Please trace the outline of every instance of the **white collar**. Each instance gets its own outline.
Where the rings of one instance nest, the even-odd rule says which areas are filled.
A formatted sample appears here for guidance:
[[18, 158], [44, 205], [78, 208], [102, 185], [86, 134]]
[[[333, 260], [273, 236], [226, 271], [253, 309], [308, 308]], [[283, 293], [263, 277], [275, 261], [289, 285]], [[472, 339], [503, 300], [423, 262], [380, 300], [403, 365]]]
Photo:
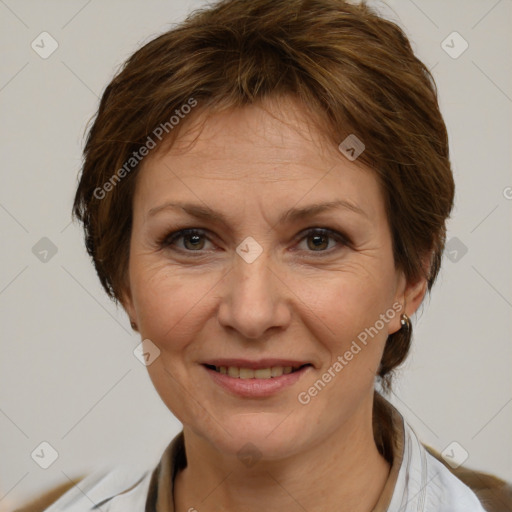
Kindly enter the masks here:
[[388, 512], [486, 512], [472, 490], [456, 477], [439, 461], [429, 453], [421, 443], [410, 425], [404, 420], [404, 453]]

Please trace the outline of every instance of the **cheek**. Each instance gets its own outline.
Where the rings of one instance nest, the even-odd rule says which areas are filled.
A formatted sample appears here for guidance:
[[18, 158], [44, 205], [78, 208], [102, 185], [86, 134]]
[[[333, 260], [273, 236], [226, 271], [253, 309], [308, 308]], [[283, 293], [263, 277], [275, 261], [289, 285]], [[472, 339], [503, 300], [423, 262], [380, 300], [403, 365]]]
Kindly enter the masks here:
[[372, 324], [391, 306], [394, 295], [393, 268], [386, 272], [383, 268], [372, 273], [367, 266], [361, 272], [355, 265], [351, 268], [345, 268], [340, 272], [336, 272], [321, 280], [312, 280], [308, 283], [302, 282], [301, 303], [310, 308], [317, 319], [323, 323], [328, 331], [337, 336], [354, 335], [359, 330]]
[[205, 308], [208, 294], [214, 291], [215, 279], [207, 273], [188, 272], [194, 275], [187, 275], [182, 271], [178, 272], [171, 266], [159, 264], [155, 265], [149, 260], [138, 263], [134, 269], [134, 299], [141, 335], [152, 340], [161, 350], [172, 351], [178, 351], [184, 347], [203, 323], [202, 317], [206, 315]]
[[214, 293], [216, 281], [207, 273], [187, 275], [166, 264], [156, 263], [147, 257], [146, 262], [140, 261], [133, 266], [133, 282], [134, 300], [141, 337], [152, 341], [160, 351], [159, 357], [147, 367], [148, 373], [158, 394], [169, 409], [183, 423], [194, 423], [199, 417], [204, 425], [212, 421], [212, 415], [205, 412], [200, 390], [194, 389], [194, 383], [189, 374], [189, 364], [194, 361], [195, 351], [194, 340], [198, 339], [211, 312], [207, 312], [208, 294]]
[[311, 281], [310, 286], [304, 285], [300, 302], [303, 306], [303, 318], [310, 318], [307, 328], [322, 345], [329, 356], [323, 360], [322, 372], [327, 370], [342, 357], [343, 372], [333, 372], [337, 375], [336, 382], [348, 380], [352, 386], [359, 382], [371, 380], [379, 364], [389, 331], [397, 312], [392, 308], [393, 296], [392, 267], [389, 274], [381, 271], [369, 274], [367, 266], [364, 273], [357, 272], [355, 268], [331, 275], [328, 279], [320, 281]]

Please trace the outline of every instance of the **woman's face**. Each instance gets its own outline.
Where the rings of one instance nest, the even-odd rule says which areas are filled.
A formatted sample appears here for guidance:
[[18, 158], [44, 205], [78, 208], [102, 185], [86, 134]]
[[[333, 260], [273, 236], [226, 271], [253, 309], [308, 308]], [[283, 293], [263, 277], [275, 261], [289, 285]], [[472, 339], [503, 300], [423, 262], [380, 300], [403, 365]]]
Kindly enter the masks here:
[[[193, 145], [186, 147], [199, 132], [190, 131], [196, 120], [182, 132], [170, 152], [149, 156], [140, 172], [135, 193], [129, 271], [129, 289], [123, 302], [143, 339], [149, 339], [161, 352], [147, 369], [162, 400], [187, 429], [225, 453], [236, 454], [249, 442], [266, 458], [281, 458], [306, 450], [342, 430], [348, 432], [370, 422], [374, 380], [387, 336], [400, 328], [400, 307], [404, 302], [405, 279], [394, 267], [391, 237], [381, 190], [373, 173], [348, 160], [336, 147], [328, 147], [307, 125], [307, 114], [290, 101], [281, 104], [277, 119], [257, 105], [212, 116]], [[303, 367], [290, 373], [282, 367]]]

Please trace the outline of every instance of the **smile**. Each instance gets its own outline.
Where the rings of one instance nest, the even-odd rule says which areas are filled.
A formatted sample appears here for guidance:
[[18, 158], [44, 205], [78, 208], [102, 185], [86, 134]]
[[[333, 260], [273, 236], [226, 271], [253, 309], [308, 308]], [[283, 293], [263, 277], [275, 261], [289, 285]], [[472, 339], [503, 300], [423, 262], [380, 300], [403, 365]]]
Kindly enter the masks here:
[[201, 365], [205, 370], [214, 383], [230, 395], [245, 398], [266, 398], [280, 393], [293, 386], [306, 374], [314, 370], [313, 365], [308, 363], [294, 366], [268, 366], [258, 365], [258, 368], [248, 368], [245, 366], [231, 366], [208, 364]]
[[216, 366], [207, 364], [206, 367], [219, 373], [233, 378], [246, 379], [268, 379], [280, 377], [285, 374], [293, 373], [299, 371], [301, 368], [312, 365], [306, 364], [294, 367], [290, 366], [275, 366], [257, 369], [231, 366]]

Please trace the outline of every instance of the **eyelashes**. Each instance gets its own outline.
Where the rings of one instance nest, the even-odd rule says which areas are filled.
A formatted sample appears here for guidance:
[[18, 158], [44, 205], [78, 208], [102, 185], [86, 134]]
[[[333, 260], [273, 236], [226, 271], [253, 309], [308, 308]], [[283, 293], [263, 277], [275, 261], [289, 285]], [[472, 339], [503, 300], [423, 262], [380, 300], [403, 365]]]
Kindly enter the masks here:
[[[299, 251], [310, 253], [314, 255], [330, 255], [334, 252], [342, 249], [346, 247], [351, 247], [352, 243], [347, 236], [335, 230], [328, 228], [310, 228], [297, 235], [296, 240], [298, 246], [305, 240], [307, 249], [293, 249], [294, 252]], [[178, 230], [166, 235], [158, 241], [158, 245], [161, 249], [174, 251], [191, 257], [204, 256], [205, 250], [210, 252], [210, 250], [204, 248], [208, 242], [212, 243], [205, 230], [194, 228], [188, 228], [186, 229]], [[181, 239], [184, 243], [184, 247], [178, 247], [178, 243]], [[334, 247], [331, 247], [331, 241], [334, 241]], [[328, 247], [324, 249], [325, 241]], [[311, 240], [313, 244], [306, 244]], [[187, 249], [187, 242], [191, 243]]]
[[[179, 230], [169, 234], [158, 244], [164, 248], [174, 248], [176, 241], [183, 237], [184, 241], [187, 237], [189, 239], [193, 238], [196, 240], [199, 238], [207, 239], [205, 232], [203, 230], [192, 228], [187, 229]], [[185, 251], [186, 252], [199, 252], [197, 251]]]

